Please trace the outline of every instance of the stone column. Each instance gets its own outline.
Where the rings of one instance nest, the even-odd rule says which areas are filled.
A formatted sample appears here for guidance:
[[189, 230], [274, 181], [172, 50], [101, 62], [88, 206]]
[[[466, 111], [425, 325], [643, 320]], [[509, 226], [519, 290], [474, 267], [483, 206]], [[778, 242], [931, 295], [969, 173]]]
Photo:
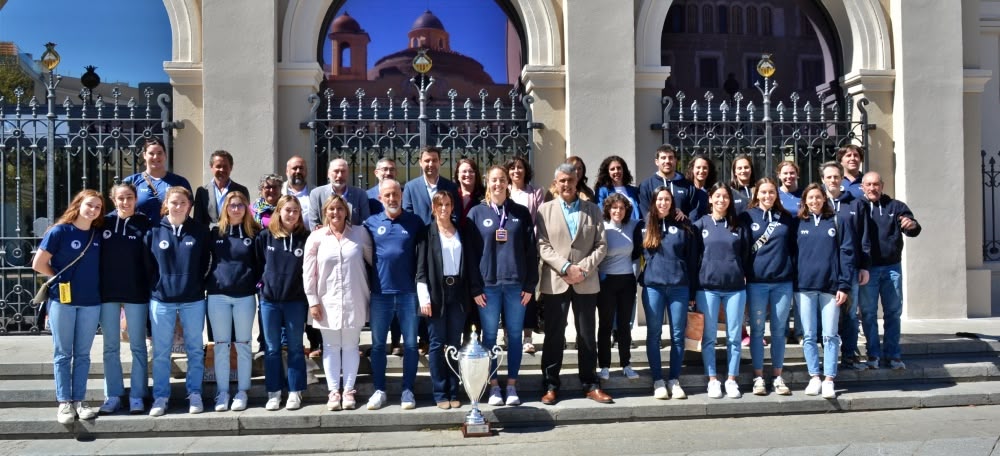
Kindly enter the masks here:
[[667, 79], [670, 75], [671, 68], [666, 66], [656, 67], [637, 67], [635, 75], [635, 99], [636, 147], [633, 157], [622, 156], [627, 160], [635, 180], [634, 185], [638, 186], [641, 181], [653, 174], [655, 158], [655, 151], [663, 142], [662, 130], [655, 130], [651, 128], [652, 124], [662, 123], [663, 107], [661, 103], [663, 88]]
[[226, 149], [235, 156], [233, 179], [245, 185], [255, 186], [262, 174], [276, 172], [283, 174], [284, 166], [278, 167], [275, 159], [277, 115], [276, 92], [276, 70], [278, 38], [277, 27], [277, 0], [258, 0], [249, 8], [244, 0], [210, 0], [202, 3], [203, 24], [227, 24], [223, 27], [203, 27], [204, 135], [201, 164], [202, 178], [200, 184], [208, 179], [207, 158], [215, 149]]
[[964, 318], [968, 316], [967, 242], [975, 242], [966, 238], [967, 209], [964, 203], [969, 195], [965, 183], [967, 158], [963, 103], [963, 54], [961, 8], [951, 2], [931, 0], [891, 0], [890, 6], [896, 76], [893, 127], [896, 157], [894, 197], [907, 203], [923, 226], [921, 236], [907, 239], [903, 259], [904, 317], [909, 318]]
[[202, 71], [201, 63], [179, 62], [164, 62], [164, 69], [173, 88], [172, 101], [171, 100], [173, 121], [183, 122], [184, 128], [173, 132], [173, 166], [171, 171], [188, 179], [194, 187], [203, 184], [202, 174], [207, 167], [207, 159], [203, 159], [203, 145], [204, 131]]
[[[316, 156], [312, 143], [312, 130], [300, 129], [300, 123], [309, 121], [311, 105], [308, 100], [309, 95], [316, 94], [324, 73], [318, 63], [281, 63], [278, 68], [277, 148], [274, 153], [278, 174], [284, 175], [285, 164], [293, 155], [299, 155], [306, 160], [309, 172], [307, 178], [310, 188], [316, 186]], [[352, 186], [356, 184], [352, 176]], [[326, 184], [325, 179], [318, 184]]]
[[527, 65], [523, 68], [521, 76], [525, 84], [526, 93], [535, 99], [531, 106], [533, 121], [544, 128], [534, 130], [532, 166], [534, 171], [533, 186], [547, 189], [552, 183], [554, 169], [566, 159], [566, 80], [565, 67], [560, 65], [554, 66]]

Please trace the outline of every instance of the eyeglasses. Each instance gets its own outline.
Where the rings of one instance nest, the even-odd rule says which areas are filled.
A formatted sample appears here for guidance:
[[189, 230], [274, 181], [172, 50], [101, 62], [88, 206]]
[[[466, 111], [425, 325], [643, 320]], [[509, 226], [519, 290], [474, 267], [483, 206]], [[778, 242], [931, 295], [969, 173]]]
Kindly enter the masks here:
[[276, 190], [280, 187], [276, 185], [264, 185], [262, 188], [266, 190]]
[[241, 203], [233, 203], [228, 205], [228, 209], [231, 210], [235, 210], [242, 209], [246, 208], [246, 205]]

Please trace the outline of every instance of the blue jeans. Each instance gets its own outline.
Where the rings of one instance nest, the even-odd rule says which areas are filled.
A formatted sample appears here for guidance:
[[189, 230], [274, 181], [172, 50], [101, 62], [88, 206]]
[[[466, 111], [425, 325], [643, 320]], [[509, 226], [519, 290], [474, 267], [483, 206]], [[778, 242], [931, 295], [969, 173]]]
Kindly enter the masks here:
[[287, 383], [289, 391], [303, 391], [306, 387], [306, 373], [303, 337], [308, 307], [305, 301], [270, 302], [261, 299], [260, 306], [265, 334], [265, 388], [268, 393], [280, 392], [285, 384], [285, 376], [282, 361], [282, 329], [287, 340]]
[[[900, 322], [902, 309], [901, 265], [897, 263], [892, 265], [871, 267], [869, 283], [859, 289], [862, 326], [866, 339], [866, 349], [868, 358], [880, 358], [884, 356], [889, 359], [901, 359], [900, 340]], [[879, 296], [881, 300], [883, 317], [883, 348], [880, 343], [878, 335], [878, 310]]]
[[852, 283], [848, 301], [846, 304], [841, 306], [841, 319], [839, 325], [839, 333], [841, 337], [841, 354], [842, 358], [855, 358], [858, 348], [858, 333], [859, 319], [858, 315], [859, 303], [859, 285], [857, 277], [853, 277]]
[[669, 317], [671, 336], [669, 379], [674, 380], [678, 379], [681, 372], [684, 350], [684, 342], [687, 319], [689, 296], [690, 292], [687, 286], [658, 287], [653, 286], [643, 287], [643, 308], [646, 316], [647, 334], [647, 356], [653, 381], [662, 380], [662, 369], [660, 345], [665, 311]]
[[153, 398], [170, 398], [171, 351], [174, 338], [175, 324], [178, 314], [183, 331], [184, 344], [187, 355], [188, 367], [186, 378], [186, 390], [189, 395], [193, 393], [201, 394], [204, 366], [204, 344], [202, 335], [205, 319], [205, 300], [179, 303], [166, 303], [155, 300], [150, 301], [150, 312], [153, 348]]
[[837, 357], [839, 353], [841, 341], [837, 331], [840, 310], [834, 295], [816, 291], [799, 291], [798, 296], [804, 334], [803, 351], [808, 371], [811, 376], [820, 376], [819, 355], [817, 345], [817, 314], [821, 315], [822, 322], [823, 360], [822, 374], [828, 377], [837, 377]]
[[716, 377], [716, 356], [715, 352], [717, 325], [720, 305], [725, 305], [727, 333], [727, 357], [728, 375], [733, 376], [738, 375], [742, 339], [741, 334], [746, 298], [746, 290], [731, 291], [709, 290], [697, 290], [696, 295], [697, 309], [704, 314], [704, 330], [702, 340], [702, 354], [706, 375], [710, 377]]
[[[484, 293], [486, 297], [486, 307], [478, 307], [480, 319], [482, 326], [483, 347], [487, 350], [491, 350], [496, 345], [499, 330], [501, 309], [504, 315], [505, 330], [508, 337], [507, 358], [507, 380], [517, 380], [522, 359], [522, 338], [525, 310], [525, 306], [521, 304], [521, 285], [508, 285], [490, 286], [484, 287]], [[491, 380], [496, 378], [497, 359], [490, 362]]]
[[101, 305], [81, 306], [61, 304], [56, 300], [49, 300], [49, 321], [53, 337], [54, 353], [53, 359], [56, 396], [59, 402], [81, 401], [85, 399], [89, 371], [91, 362], [90, 353], [93, 341], [96, 334], [101, 311]]
[[468, 300], [468, 296], [459, 296], [458, 287], [445, 287], [443, 294], [445, 301], [442, 306], [444, 308], [443, 315], [433, 315], [428, 318], [429, 344], [428, 360], [432, 383], [433, 395], [435, 403], [454, 400], [458, 400], [459, 388], [459, 379], [449, 367], [457, 369], [457, 362], [452, 362], [444, 351], [445, 346], [460, 348], [466, 315], [463, 309]]
[[[229, 392], [230, 364], [230, 349], [231, 343], [235, 342], [237, 355], [237, 375], [238, 391], [248, 391], [251, 385], [251, 374], [252, 352], [251, 345], [252, 331], [256, 309], [256, 297], [252, 295], [244, 297], [232, 297], [220, 294], [207, 296], [207, 310], [209, 321], [215, 330], [214, 337], [214, 369], [216, 377], [217, 392]], [[231, 341], [233, 333], [235, 327], [236, 341]]]
[[750, 310], [750, 347], [753, 370], [762, 370], [764, 362], [764, 337], [765, 321], [769, 315], [771, 335], [771, 361], [773, 369], [783, 369], [788, 316], [792, 305], [792, 295], [793, 291], [792, 282], [781, 282], [777, 283], [748, 283], [748, 302]]
[[124, 393], [123, 373], [120, 354], [120, 318], [122, 310], [124, 309], [132, 361], [130, 379], [130, 398], [141, 399], [146, 395], [148, 376], [146, 341], [146, 326], [149, 308], [149, 303], [132, 303], [106, 302], [101, 305], [100, 322], [103, 334], [104, 390], [106, 397], [121, 397]]
[[370, 360], [371, 364], [374, 390], [385, 392], [386, 387], [385, 375], [387, 362], [386, 357], [386, 340], [393, 317], [398, 319], [403, 339], [404, 356], [402, 389], [412, 391], [414, 385], [418, 363], [417, 333], [419, 326], [418, 306], [416, 293], [404, 293], [395, 295], [379, 294], [372, 294], [370, 308], [370, 322], [372, 342], [372, 347]]

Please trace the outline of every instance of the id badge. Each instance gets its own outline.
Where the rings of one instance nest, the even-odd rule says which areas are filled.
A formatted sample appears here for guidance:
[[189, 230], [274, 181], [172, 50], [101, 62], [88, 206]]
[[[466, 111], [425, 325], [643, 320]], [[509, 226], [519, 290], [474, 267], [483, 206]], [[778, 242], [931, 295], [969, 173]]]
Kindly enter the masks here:
[[507, 230], [503, 228], [500, 228], [496, 230], [495, 235], [495, 240], [498, 242], [506, 242], [507, 240]]
[[58, 283], [59, 291], [59, 297], [60, 303], [67, 304], [72, 302], [71, 289], [70, 283], [66, 282]]

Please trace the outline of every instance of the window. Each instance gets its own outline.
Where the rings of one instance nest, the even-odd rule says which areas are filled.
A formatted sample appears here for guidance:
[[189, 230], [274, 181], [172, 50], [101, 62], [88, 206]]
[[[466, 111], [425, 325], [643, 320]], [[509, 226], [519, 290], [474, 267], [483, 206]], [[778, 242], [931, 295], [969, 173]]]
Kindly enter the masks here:
[[747, 17], [747, 34], [752, 35], [758, 35], [758, 11], [756, 7], [752, 6], [748, 6], [746, 11]]
[[770, 7], [762, 7], [761, 10], [761, 29], [762, 35], [767, 36], [773, 36], [773, 22], [772, 11]]
[[698, 7], [695, 5], [687, 5], [686, 29], [688, 33], [698, 33]]
[[700, 56], [698, 59], [698, 69], [699, 87], [706, 89], [717, 89], [720, 85], [720, 58], [717, 56]]
[[757, 57], [749, 57], [749, 56], [745, 58], [745, 68], [746, 82], [745, 87], [753, 87], [754, 83], [762, 79], [757, 72], [756, 68], [758, 61], [759, 61]]
[[725, 34], [729, 32], [729, 9], [726, 5], [721, 5], [717, 7], [718, 29], [718, 33]]
[[740, 34], [740, 35], [744, 33], [743, 20], [743, 10], [741, 6], [733, 6], [730, 17], [730, 30], [732, 34]]
[[669, 9], [665, 26], [665, 31], [669, 33], [684, 33], [684, 18], [683, 7], [677, 4], [673, 4]]
[[713, 7], [709, 5], [705, 5], [702, 9], [702, 22], [703, 20], [702, 29], [703, 33], [714, 33]]
[[340, 56], [339, 60], [341, 68], [345, 69], [349, 69], [351, 66], [351, 49], [349, 44], [345, 43], [341, 43]]
[[800, 85], [800, 90], [810, 94], [815, 93], [817, 87], [826, 82], [823, 57], [817, 56], [801, 56], [799, 61]]

